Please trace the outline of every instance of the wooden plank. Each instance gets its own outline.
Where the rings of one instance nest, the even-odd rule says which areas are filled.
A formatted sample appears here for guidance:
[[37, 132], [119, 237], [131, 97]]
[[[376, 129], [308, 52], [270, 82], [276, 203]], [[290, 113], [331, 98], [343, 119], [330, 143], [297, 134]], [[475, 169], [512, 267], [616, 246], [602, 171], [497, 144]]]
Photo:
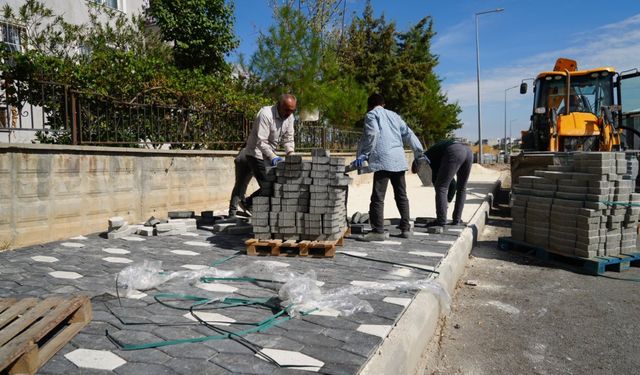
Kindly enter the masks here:
[[3, 358], [4, 350], [12, 346], [5, 343], [13, 342], [14, 337], [25, 330], [33, 323], [40, 319], [45, 315], [59, 303], [63, 300], [59, 298], [49, 298], [33, 306], [30, 310], [26, 311], [17, 319], [5, 327], [0, 332], [0, 345], [5, 345], [0, 350], [0, 362]]
[[67, 310], [72, 309], [76, 310], [72, 314], [69, 320], [69, 325], [61, 332], [49, 341], [39, 350], [38, 357], [39, 363], [44, 364], [64, 346], [85, 326], [92, 320], [92, 308], [88, 297], [81, 297], [71, 300]]
[[[20, 315], [38, 303], [38, 298], [28, 298], [19, 301], [11, 306], [3, 312], [0, 316], [0, 330], [6, 325], [10, 323], [16, 319]], [[0, 345], [2, 345], [1, 341]]]
[[[21, 322], [21, 326], [28, 322], [33, 323], [21, 332], [5, 345], [0, 348], [0, 371], [8, 366], [9, 374], [33, 374], [88, 323], [92, 317], [91, 304], [88, 296], [79, 296], [67, 301], [56, 297], [49, 298], [41, 302], [22, 316], [27, 318]], [[13, 331], [19, 325], [11, 326]], [[5, 329], [0, 333], [5, 334]], [[40, 342], [46, 338], [46, 342]]]
[[0, 299], [0, 313], [2, 313], [2, 312], [16, 303], [16, 299], [14, 298], [10, 298], [6, 299]]

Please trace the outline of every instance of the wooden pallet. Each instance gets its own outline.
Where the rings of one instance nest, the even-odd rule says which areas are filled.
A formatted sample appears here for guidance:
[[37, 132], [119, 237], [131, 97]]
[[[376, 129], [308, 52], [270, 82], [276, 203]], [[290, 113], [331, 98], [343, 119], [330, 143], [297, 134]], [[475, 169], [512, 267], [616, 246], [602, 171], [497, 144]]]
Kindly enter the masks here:
[[53, 297], [42, 300], [35, 298], [17, 299], [0, 299], [0, 373], [19, 374], [33, 374], [47, 362], [52, 356], [72, 339], [92, 318], [92, 311], [90, 299], [84, 295], [70, 298]]
[[350, 235], [350, 227], [345, 227], [341, 233], [339, 240], [327, 241], [298, 241], [266, 240], [250, 239], [245, 242], [247, 246], [247, 255], [254, 256], [292, 256], [315, 257], [335, 257], [336, 246], [344, 246], [344, 237]]
[[627, 270], [632, 266], [640, 266], [640, 252], [627, 253], [614, 256], [599, 256], [592, 258], [587, 258], [558, 253], [544, 248], [521, 241], [515, 240], [509, 237], [500, 237], [498, 240], [498, 246], [501, 250], [510, 251], [531, 252], [536, 258], [546, 261], [557, 261], [561, 263], [578, 266], [587, 273], [593, 275], [599, 275], [608, 271], [621, 272]]

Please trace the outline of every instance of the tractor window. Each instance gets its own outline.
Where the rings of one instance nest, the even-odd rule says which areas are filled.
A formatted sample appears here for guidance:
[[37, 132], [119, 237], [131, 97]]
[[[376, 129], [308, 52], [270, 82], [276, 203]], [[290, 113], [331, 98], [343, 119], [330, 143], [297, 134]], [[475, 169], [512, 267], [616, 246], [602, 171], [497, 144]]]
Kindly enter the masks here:
[[621, 95], [622, 99], [620, 104], [622, 105], [622, 113], [633, 113], [635, 112], [640, 113], [640, 74], [629, 74], [631, 75], [621, 77], [623, 81], [621, 85]]
[[[570, 111], [579, 112], [590, 112], [599, 115], [602, 107], [607, 107], [613, 104], [613, 90], [611, 73], [605, 71], [603, 72], [595, 72], [588, 75], [571, 77], [571, 86], [570, 97], [572, 101], [570, 104]], [[576, 99], [575, 104], [572, 100]]]

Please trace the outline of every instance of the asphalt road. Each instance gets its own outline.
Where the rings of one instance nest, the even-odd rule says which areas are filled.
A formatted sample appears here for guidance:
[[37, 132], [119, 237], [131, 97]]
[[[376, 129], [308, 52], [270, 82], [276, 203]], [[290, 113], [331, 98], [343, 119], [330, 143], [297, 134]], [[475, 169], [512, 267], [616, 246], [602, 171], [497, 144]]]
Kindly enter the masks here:
[[622, 273], [608, 272], [604, 276], [596, 277], [578, 273], [573, 269], [557, 263], [545, 263], [520, 253], [503, 252], [497, 248], [497, 237], [510, 235], [510, 220], [504, 211], [493, 214], [473, 251], [465, 273], [462, 277], [453, 300], [452, 310], [427, 350], [425, 375], [440, 374], [640, 374], [640, 268], [634, 267]]

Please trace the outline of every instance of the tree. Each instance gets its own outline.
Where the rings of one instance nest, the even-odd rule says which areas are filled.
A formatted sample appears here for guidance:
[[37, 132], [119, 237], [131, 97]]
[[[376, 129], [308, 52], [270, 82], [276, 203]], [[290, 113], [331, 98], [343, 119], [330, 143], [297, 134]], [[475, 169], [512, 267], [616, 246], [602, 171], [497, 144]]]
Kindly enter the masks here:
[[414, 126], [414, 130], [427, 145], [449, 136], [451, 132], [461, 126], [458, 116], [461, 111], [457, 104], [449, 104], [446, 94], [442, 93], [440, 80], [433, 71], [439, 60], [430, 52], [431, 40], [435, 34], [431, 17], [425, 17], [405, 33], [398, 34], [398, 58], [402, 79], [400, 83], [398, 110], [406, 116], [406, 120]]
[[[253, 116], [256, 110], [266, 102], [264, 96], [247, 93], [237, 80], [226, 74], [209, 74], [200, 68], [180, 69], [173, 64], [171, 49], [146, 27], [146, 20], [140, 16], [129, 19], [123, 13], [109, 10], [90, 1], [90, 21], [83, 25], [69, 25], [39, 0], [28, 0], [16, 12], [10, 7], [4, 7], [4, 16], [8, 21], [25, 26], [28, 48], [24, 51], [10, 51], [0, 45], [0, 67], [6, 95], [0, 97], [10, 105], [19, 108], [27, 103], [43, 108], [48, 127], [59, 132], [53, 137], [41, 134], [40, 142], [55, 143], [68, 143], [70, 139], [68, 129], [69, 98], [71, 93], [82, 95], [82, 109], [78, 111], [95, 125], [100, 127], [101, 134], [116, 137], [120, 141], [131, 141], [133, 145], [138, 143], [137, 134], [124, 126], [113, 126], [114, 118], [128, 116], [127, 125], [134, 124], [143, 128], [147, 118], [142, 111], [128, 110], [128, 106], [176, 108], [169, 117], [183, 122], [166, 123], [167, 134], [183, 134], [185, 130], [202, 130], [206, 126], [215, 128], [208, 135], [215, 133], [213, 137], [202, 140], [203, 145], [210, 141], [218, 147], [220, 141], [242, 141], [241, 128], [235, 122], [224, 128], [221, 124], [225, 116], [241, 114]], [[105, 108], [125, 108], [124, 112], [110, 111], [113, 116], [100, 115], [99, 111], [92, 112], [89, 107], [93, 104], [101, 105]], [[207, 123], [198, 113], [210, 110], [217, 117]], [[177, 116], [186, 113], [196, 113], [190, 118]], [[46, 86], [47, 91], [43, 90], [43, 81], [56, 83]], [[130, 119], [140, 113], [140, 119]], [[162, 142], [166, 139], [151, 139]]]
[[227, 71], [228, 65], [225, 61], [225, 56], [238, 46], [238, 42], [233, 31], [233, 5], [227, 3], [223, 0], [151, 0], [147, 13], [155, 20], [161, 31], [163, 40], [173, 43], [173, 54], [177, 67], [190, 69], [201, 68], [207, 73]]
[[318, 32], [308, 26], [308, 21], [302, 13], [288, 6], [283, 6], [277, 9], [276, 24], [270, 27], [267, 34], [261, 34], [258, 38], [258, 49], [252, 57], [249, 67], [252, 73], [260, 77], [264, 92], [273, 97], [285, 92], [290, 92], [297, 96], [298, 102], [308, 109], [318, 108], [321, 104], [320, 83], [322, 79], [321, 67], [322, 63], [321, 38]]
[[437, 57], [430, 52], [431, 39], [435, 35], [430, 17], [424, 18], [404, 33], [397, 32], [394, 22], [387, 23], [383, 16], [375, 19], [372, 6], [369, 0], [361, 17], [354, 17], [348, 30], [347, 37], [338, 55], [342, 71], [350, 75], [370, 93], [379, 92], [385, 97], [386, 107], [401, 114], [424, 143], [428, 144], [447, 136], [461, 125], [457, 117], [461, 111], [458, 105], [447, 103], [447, 97], [441, 90], [440, 80], [433, 70], [438, 62]]

